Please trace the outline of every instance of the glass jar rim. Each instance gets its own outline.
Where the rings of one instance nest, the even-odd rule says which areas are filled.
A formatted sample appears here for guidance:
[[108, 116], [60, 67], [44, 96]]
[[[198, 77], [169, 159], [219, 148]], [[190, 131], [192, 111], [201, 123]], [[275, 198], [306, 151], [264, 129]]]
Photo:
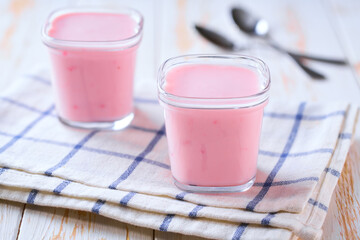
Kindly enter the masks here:
[[[127, 7], [118, 7], [114, 8], [106, 7], [84, 6], [76, 6], [74, 7], [70, 7], [60, 8], [53, 11], [49, 14], [47, 19], [41, 30], [41, 38], [44, 44], [52, 48], [81, 48], [108, 49], [112, 50], [125, 49], [130, 48], [136, 45], [141, 39], [143, 30], [144, 20], [143, 16], [140, 12], [135, 9]], [[129, 15], [134, 14], [138, 20], [137, 20], [132, 17], [137, 23], [137, 32], [133, 35], [124, 39], [104, 41], [91, 41], [67, 40], [55, 38], [48, 35], [48, 31], [52, 21], [57, 17], [67, 13], [99, 13], [103, 12], [108, 13], [121, 13]]]
[[[270, 72], [268, 66], [259, 58], [251, 56], [234, 54], [191, 54], [187, 55], [183, 55], [170, 58], [167, 60], [160, 66], [158, 74], [158, 82], [157, 86], [158, 90], [158, 97], [160, 102], [177, 107], [188, 108], [232, 108], [241, 108], [250, 107], [262, 104], [268, 100], [271, 81]], [[266, 81], [265, 86], [257, 93], [245, 96], [236, 97], [214, 98], [206, 98], [182, 96], [177, 95], [166, 92], [163, 86], [166, 81], [166, 73], [177, 66], [184, 64], [192, 64], [188, 62], [195, 59], [208, 59], [237, 60], [250, 61], [262, 68], [261, 73]], [[243, 66], [246, 64], [244, 63], [240, 64], [223, 64], [221, 65]], [[184, 61], [177, 62], [182, 59]]]

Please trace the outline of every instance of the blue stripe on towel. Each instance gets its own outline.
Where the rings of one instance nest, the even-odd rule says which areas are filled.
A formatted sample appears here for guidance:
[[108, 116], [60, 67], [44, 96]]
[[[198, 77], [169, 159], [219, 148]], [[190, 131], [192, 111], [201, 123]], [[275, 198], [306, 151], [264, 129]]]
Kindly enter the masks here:
[[239, 240], [243, 234], [246, 229], [246, 228], [248, 225], [247, 223], [243, 223], [239, 225], [236, 230], [232, 238], [232, 240]]
[[[321, 115], [315, 115], [311, 116], [303, 115], [303, 120], [312, 121], [317, 121], [326, 119], [331, 117], [338, 116], [343, 116], [347, 113], [346, 112], [341, 110], [339, 111], [335, 111], [327, 114]], [[264, 112], [264, 117], [278, 118], [281, 119], [295, 119], [297, 115], [284, 113], [268, 112]]]
[[35, 189], [32, 189], [29, 194], [27, 199], [27, 203], [30, 204], [34, 204], [34, 201], [39, 191]]
[[[139, 126], [131, 125], [128, 127], [136, 130], [139, 130], [144, 132], [157, 133], [158, 131], [159, 130], [148, 128], [141, 127]], [[163, 131], [162, 134], [165, 134], [165, 131]]]
[[321, 209], [325, 211], [329, 210], [328, 209], [328, 207], [323, 204], [319, 202], [314, 200], [315, 199], [310, 198], [308, 201], [308, 203], [314, 205], [312, 206], [316, 206]]
[[0, 154], [2, 153], [14, 144], [20, 139], [35, 126], [38, 122], [51, 113], [51, 112], [54, 108], [54, 105], [51, 105], [49, 108], [33, 121], [28, 125], [17, 135], [13, 137], [10, 141], [0, 148]]
[[206, 206], [205, 205], [200, 204], [198, 205], [190, 212], [188, 216], [191, 218], [195, 218], [197, 217], [197, 213], [203, 208]]
[[[310, 155], [318, 153], [327, 153], [332, 154], [333, 150], [334, 149], [328, 148], [319, 148], [321, 149], [317, 149], [310, 151], [295, 153], [290, 153], [289, 152], [288, 157], [298, 157]], [[259, 154], [266, 156], [275, 157], [280, 157], [281, 155], [281, 153], [279, 153], [268, 151], [259, 150]]]
[[116, 189], [117, 186], [123, 181], [127, 179], [136, 168], [139, 164], [140, 162], [144, 160], [145, 156], [151, 152], [155, 146], [160, 140], [163, 135], [164, 130], [165, 132], [165, 128], [164, 124], [158, 132], [157, 132], [155, 136], [150, 142], [147, 146], [144, 151], [139, 154], [128, 168], [124, 173], [109, 186], [110, 189]]
[[325, 168], [324, 172], [325, 171], [327, 173], [329, 173], [333, 175], [333, 176], [340, 177], [340, 172], [334, 169], [330, 168]]
[[10, 168], [6, 167], [3, 167], [1, 168], [0, 169], [0, 175], [4, 173], [4, 172]]
[[159, 230], [165, 232], [167, 231], [170, 224], [172, 220], [175, 216], [175, 214], [167, 214], [167, 215], [163, 221], [159, 228]]
[[49, 176], [51, 176], [55, 170], [56, 170], [60, 168], [66, 164], [82, 147], [89, 139], [95, 135], [98, 131], [92, 131], [87, 135], [77, 144], [74, 147], [59, 163], [45, 171], [45, 174]]
[[51, 85], [51, 81], [49, 79], [41, 77], [41, 76], [36, 75], [32, 74], [29, 74], [24, 76], [27, 77], [31, 79], [42, 83], [47, 85]]
[[262, 219], [261, 224], [261, 225], [265, 225], [266, 226], [270, 224], [271, 219], [275, 217], [275, 213], [269, 213], [266, 217]]
[[43, 113], [44, 112], [38, 109], [28, 105], [12, 99], [5, 97], [0, 97], [1, 100], [12, 104], [19, 107], [26, 109], [33, 112], [39, 113]]
[[310, 120], [317, 121], [326, 119], [330, 117], [337, 116], [345, 116], [346, 112], [347, 111], [334, 111], [336, 112], [332, 112], [328, 114], [315, 116], [307, 116], [305, 115], [303, 116], [303, 120]]
[[55, 194], [60, 194], [64, 188], [65, 188], [72, 182], [69, 180], [65, 180], [57, 186], [53, 191]]
[[99, 214], [100, 210], [100, 208], [104, 205], [106, 201], [104, 200], [98, 199], [96, 203], [94, 205], [91, 211], [96, 214]]
[[[109, 155], [128, 159], [134, 160], [139, 156], [133, 156], [133, 155], [116, 152], [109, 151], [105, 150], [92, 148], [88, 147], [83, 147], [82, 150], [90, 151], [91, 152], [95, 152], [101, 154]], [[153, 160], [147, 158], [143, 158], [141, 161], [145, 162], [152, 165], [160, 167], [166, 169], [170, 170], [170, 166], [167, 164]]]
[[302, 178], [294, 180], [287, 180], [274, 182], [268, 183], [267, 182], [263, 183], [256, 182], [253, 186], [259, 187], [270, 186], [277, 186], [288, 185], [301, 182], [310, 181], [314, 181], [316, 182], [320, 179], [317, 177], [306, 177]]
[[129, 192], [128, 194], [123, 197], [120, 201], [120, 204], [123, 206], [127, 206], [128, 202], [133, 198], [136, 193], [137, 192]]
[[183, 201], [186, 194], [187, 196], [188, 192], [182, 192], [178, 194], [174, 197], [178, 200], [179, 200]]
[[339, 139], [351, 139], [352, 137], [352, 133], [340, 133], [339, 135]]

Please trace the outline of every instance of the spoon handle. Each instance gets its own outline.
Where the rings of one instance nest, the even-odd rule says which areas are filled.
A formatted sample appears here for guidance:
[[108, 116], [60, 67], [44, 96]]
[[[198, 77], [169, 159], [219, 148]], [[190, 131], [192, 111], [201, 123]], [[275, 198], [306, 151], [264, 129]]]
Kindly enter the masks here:
[[293, 55], [289, 53], [289, 57], [290, 55], [298, 65], [310, 76], [314, 79], [319, 80], [323, 80], [327, 78], [322, 74], [310, 68], [301, 62], [301, 61], [298, 57]]
[[326, 77], [322, 74], [312, 69], [307, 66], [302, 62], [302, 58], [296, 54], [293, 54], [293, 53], [282, 48], [278, 45], [272, 41], [268, 41], [268, 42], [273, 48], [290, 56], [306, 73], [314, 79], [322, 80]]
[[289, 53], [300, 58], [316, 61], [321, 62], [338, 65], [346, 65], [349, 63], [345, 60], [341, 59], [337, 59], [327, 58], [310, 55], [305, 54], [297, 53], [290, 51], [286, 51]]
[[275, 43], [274, 41], [270, 40], [269, 42], [271, 46], [280, 51], [288, 54], [299, 59], [306, 59], [321, 62], [332, 64], [341, 65], [347, 65], [347, 61], [342, 59], [335, 59], [327, 58], [316, 56], [305, 54], [300, 53], [296, 53], [292, 51], [287, 50]]
[[230, 40], [216, 32], [208, 29], [204, 27], [197, 25], [195, 25], [195, 29], [205, 38], [216, 45], [224, 49], [229, 50], [235, 50], [235, 46], [233, 42], [230, 41]]

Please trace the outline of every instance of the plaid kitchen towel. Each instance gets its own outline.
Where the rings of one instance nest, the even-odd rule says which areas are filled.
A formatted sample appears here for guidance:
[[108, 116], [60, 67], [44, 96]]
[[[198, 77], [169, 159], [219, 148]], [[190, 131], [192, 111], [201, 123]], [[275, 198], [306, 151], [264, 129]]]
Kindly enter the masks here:
[[162, 109], [157, 102], [154, 81], [138, 82], [136, 86], [135, 111], [135, 119], [127, 129], [117, 132], [81, 130], [64, 126], [58, 121], [52, 100], [50, 83], [45, 74], [25, 76], [0, 94], [0, 198], [31, 204], [68, 208], [89, 211], [131, 224], [161, 230], [218, 239], [290, 239], [296, 236], [306, 239], [315, 239], [321, 236], [321, 228], [327, 212], [332, 193], [339, 177], [349, 149], [359, 109], [346, 103], [333, 103], [329, 104], [307, 103], [282, 104], [272, 101], [266, 109], [264, 116], [256, 182], [250, 190], [244, 193], [217, 195], [197, 194], [180, 191], [172, 184]]

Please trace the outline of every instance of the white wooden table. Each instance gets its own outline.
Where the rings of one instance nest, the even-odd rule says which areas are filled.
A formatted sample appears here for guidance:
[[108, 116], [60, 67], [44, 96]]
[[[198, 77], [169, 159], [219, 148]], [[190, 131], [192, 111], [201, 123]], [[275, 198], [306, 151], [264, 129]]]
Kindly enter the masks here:
[[[239, 4], [268, 19], [272, 27], [272, 35], [281, 44], [291, 49], [324, 56], [344, 58], [350, 62], [350, 66], [342, 67], [310, 62], [311, 66], [324, 73], [329, 78], [325, 81], [315, 81], [308, 78], [295, 64], [291, 59], [268, 48], [261, 46], [255, 50], [269, 65], [272, 73], [272, 98], [317, 101], [343, 100], [360, 104], [360, 2], [355, 0], [309, 0], [297, 1], [275, 0], [236, 1], [196, 0], [191, 1], [181, 0], [135, 0], [133, 1], [117, 1], [116, 3], [133, 7], [141, 11], [145, 18], [144, 38], [139, 50], [137, 67], [137, 78], [145, 78], [155, 82], [156, 71], [160, 63], [168, 57], [188, 53], [213, 53], [221, 51], [200, 38], [193, 28], [194, 23], [201, 23], [218, 30], [235, 40], [240, 44], [245, 44], [250, 41], [237, 30], [230, 17], [230, 7]], [[0, 239], [183, 239], [200, 239], [196, 237], [185, 236], [132, 226], [86, 212], [35, 206], [0, 200]], [[49, 66], [47, 53], [40, 40], [40, 28], [49, 12], [56, 8], [69, 5], [82, 4], [87, 1], [0, 0], [0, 91], [11, 82], [22, 77], [39, 66]], [[324, 232], [323, 239], [360, 239], [360, 136], [358, 132], [337, 187], [333, 195], [327, 218], [323, 227]], [[115, 1], [103, 3], [88, 1], [86, 3], [114, 5]]]

